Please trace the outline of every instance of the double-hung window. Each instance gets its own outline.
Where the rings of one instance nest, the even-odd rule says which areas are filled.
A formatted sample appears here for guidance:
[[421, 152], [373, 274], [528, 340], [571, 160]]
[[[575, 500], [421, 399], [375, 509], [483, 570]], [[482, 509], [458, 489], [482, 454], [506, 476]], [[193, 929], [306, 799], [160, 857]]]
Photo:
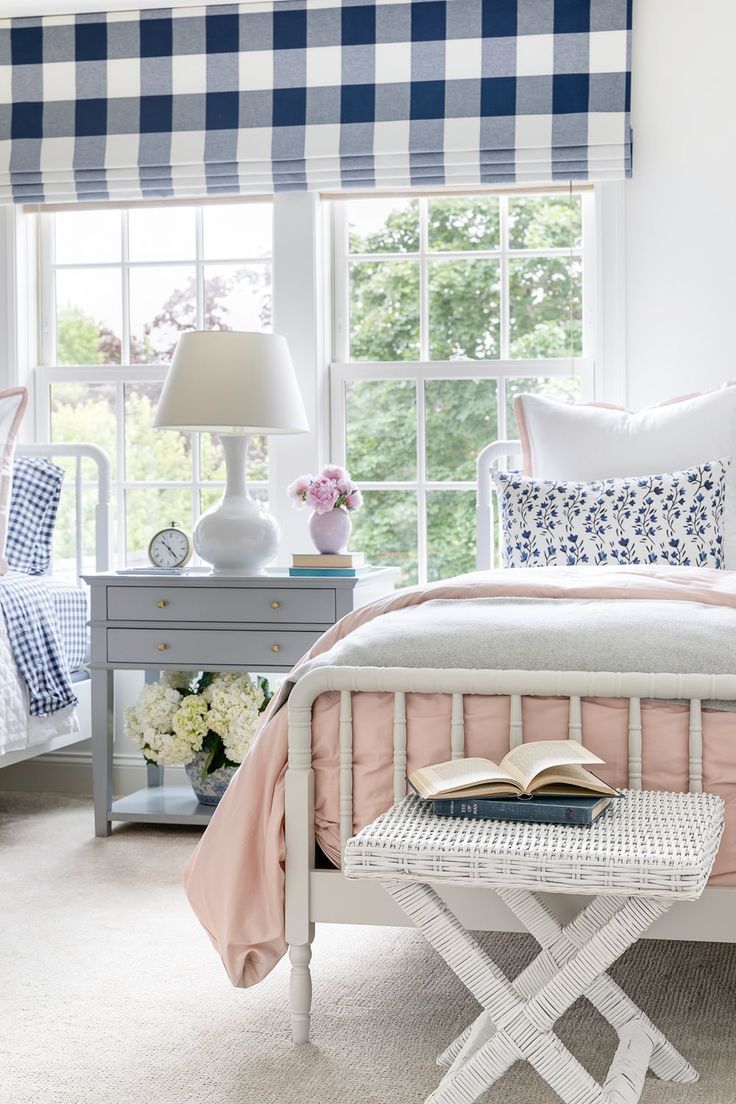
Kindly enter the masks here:
[[[190, 329], [271, 330], [272, 203], [268, 202], [213, 202], [198, 204], [77, 208], [39, 214], [40, 365], [36, 382], [39, 439], [58, 441], [85, 441], [100, 444], [113, 460], [117, 564], [145, 564], [148, 543], [155, 530], [173, 521], [190, 530], [200, 513], [219, 499], [224, 479], [224, 459], [218, 439], [212, 435], [153, 430], [152, 422], [160, 390], [180, 332]], [[249, 464], [250, 492], [265, 499], [269, 490], [267, 440], [252, 438]], [[74, 555], [73, 511], [62, 504], [56, 558]], [[92, 548], [90, 515], [85, 536], [86, 549]], [[202, 364], [202, 389], [207, 388], [207, 365]]]
[[594, 290], [594, 191], [588, 187], [538, 191], [337, 200], [333, 203], [334, 361], [331, 367], [332, 459], [345, 463], [364, 490], [365, 507], [355, 518], [354, 548], [365, 550], [371, 562], [397, 565], [401, 583], [432, 580], [471, 570], [474, 565], [475, 460], [482, 446], [518, 436], [513, 410], [514, 395], [531, 389], [571, 400], [593, 396]]

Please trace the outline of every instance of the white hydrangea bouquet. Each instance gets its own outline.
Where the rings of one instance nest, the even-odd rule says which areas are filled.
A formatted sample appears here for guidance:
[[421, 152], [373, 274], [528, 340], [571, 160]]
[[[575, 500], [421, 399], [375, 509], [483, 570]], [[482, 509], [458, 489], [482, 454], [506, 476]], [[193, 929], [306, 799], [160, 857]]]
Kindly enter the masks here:
[[[273, 695], [266, 677], [253, 678], [246, 673], [180, 672], [164, 672], [158, 682], [145, 685], [134, 705], [124, 710], [125, 732], [141, 749], [147, 762], [164, 765], [196, 765], [200, 783], [204, 785], [209, 777], [224, 768], [234, 770], [245, 758], [256, 730], [259, 718]], [[196, 778], [188, 771], [194, 786]]]

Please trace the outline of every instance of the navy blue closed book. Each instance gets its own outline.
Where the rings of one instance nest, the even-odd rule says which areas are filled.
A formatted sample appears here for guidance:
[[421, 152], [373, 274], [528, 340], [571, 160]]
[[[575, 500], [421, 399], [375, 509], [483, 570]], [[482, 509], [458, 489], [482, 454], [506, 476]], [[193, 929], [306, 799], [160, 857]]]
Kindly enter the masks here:
[[437, 799], [432, 801], [434, 813], [439, 816], [506, 821], [514, 821], [568, 825], [591, 826], [612, 800], [607, 797], [588, 797], [571, 795], [559, 797], [541, 796], [528, 799], [465, 798]]

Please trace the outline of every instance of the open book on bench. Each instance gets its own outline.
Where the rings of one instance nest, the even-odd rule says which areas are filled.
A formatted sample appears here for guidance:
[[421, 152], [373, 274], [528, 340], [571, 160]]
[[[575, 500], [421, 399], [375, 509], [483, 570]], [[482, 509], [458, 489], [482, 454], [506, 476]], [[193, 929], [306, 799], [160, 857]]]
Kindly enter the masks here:
[[529, 742], [513, 748], [498, 764], [484, 758], [467, 758], [448, 761], [414, 771], [408, 777], [409, 784], [420, 797], [427, 800], [476, 797], [508, 797], [527, 798], [533, 796], [603, 795], [618, 796], [618, 792], [586, 768], [583, 764], [603, 764], [602, 760], [580, 744], [570, 740]]

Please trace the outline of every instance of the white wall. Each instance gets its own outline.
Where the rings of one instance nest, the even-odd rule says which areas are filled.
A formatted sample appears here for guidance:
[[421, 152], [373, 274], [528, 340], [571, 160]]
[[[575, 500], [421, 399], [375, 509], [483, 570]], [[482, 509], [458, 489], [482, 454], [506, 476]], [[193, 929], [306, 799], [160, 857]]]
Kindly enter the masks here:
[[634, 9], [632, 116], [634, 131], [634, 176], [626, 185], [627, 377], [629, 406], [635, 407], [688, 391], [712, 387], [736, 375], [736, 353], [733, 336], [736, 307], [736, 68], [733, 51], [736, 40], [736, 0], [635, 0]]

